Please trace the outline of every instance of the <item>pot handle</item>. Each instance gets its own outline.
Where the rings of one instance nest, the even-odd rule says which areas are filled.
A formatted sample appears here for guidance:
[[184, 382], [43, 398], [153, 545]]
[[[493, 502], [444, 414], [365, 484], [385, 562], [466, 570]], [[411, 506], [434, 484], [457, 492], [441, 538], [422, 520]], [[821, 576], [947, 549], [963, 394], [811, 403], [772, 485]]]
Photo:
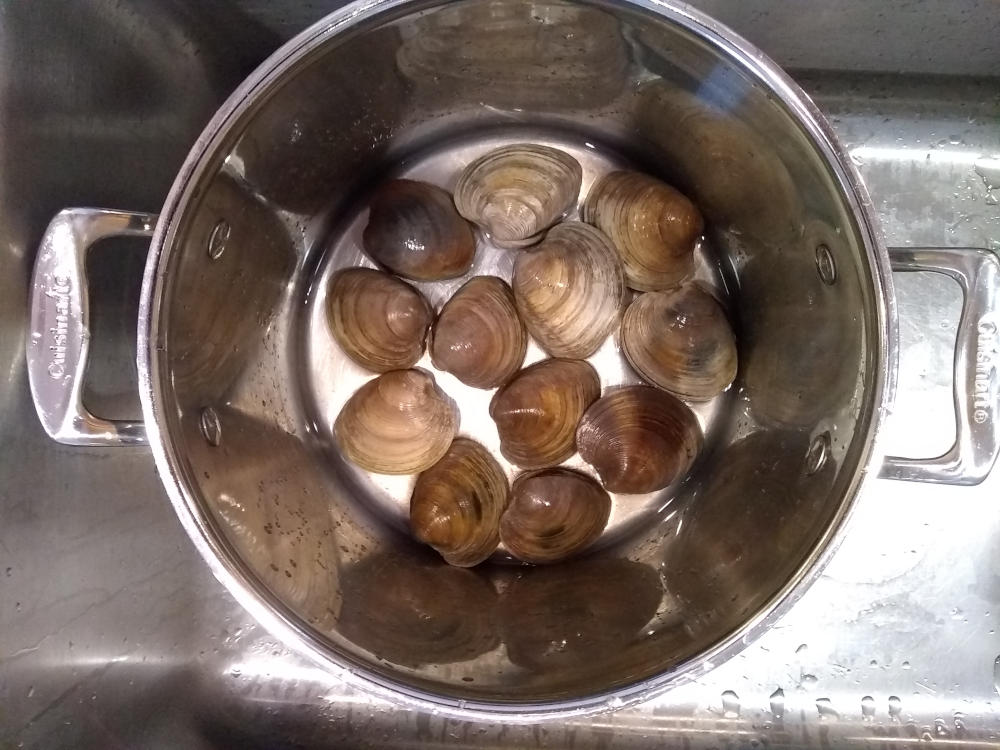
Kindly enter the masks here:
[[997, 421], [1000, 357], [1000, 263], [994, 253], [979, 249], [953, 248], [890, 248], [893, 272], [921, 271], [943, 273], [958, 282], [964, 294], [963, 308], [958, 328], [954, 361], [954, 400], [956, 416], [956, 440], [948, 452], [936, 458], [918, 459], [886, 456], [880, 474], [882, 478], [963, 485], [980, 484], [990, 472], [1000, 451], [1000, 432]]
[[90, 336], [85, 258], [89, 248], [102, 239], [114, 236], [151, 236], [157, 219], [156, 215], [90, 208], [69, 208], [60, 212], [52, 219], [42, 239], [32, 277], [29, 331], [26, 355], [30, 387], [37, 414], [47, 434], [57, 442], [80, 446], [112, 446], [146, 444], [146, 433], [142, 422], [105, 420], [91, 414], [82, 403], [81, 392], [87, 362]]

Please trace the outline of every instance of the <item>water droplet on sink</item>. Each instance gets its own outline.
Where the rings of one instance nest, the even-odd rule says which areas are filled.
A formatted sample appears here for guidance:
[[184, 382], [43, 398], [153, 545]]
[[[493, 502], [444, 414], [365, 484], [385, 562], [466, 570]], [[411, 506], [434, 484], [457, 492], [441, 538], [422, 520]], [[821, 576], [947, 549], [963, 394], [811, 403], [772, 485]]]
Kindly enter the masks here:
[[828, 721], [840, 719], [839, 713], [834, 708], [830, 699], [828, 698], [817, 698], [815, 703], [820, 720]]
[[731, 690], [726, 690], [721, 695], [723, 714], [726, 718], [739, 718], [741, 709], [740, 700], [737, 694]]
[[770, 704], [770, 711], [776, 720], [783, 717], [785, 706], [785, 696], [782, 689], [778, 688], [769, 696]]
[[909, 661], [903, 661], [901, 665], [902, 670], [907, 670], [911, 669], [911, 665], [910, 665]]
[[801, 658], [805, 657], [808, 652], [808, 644], [802, 643], [795, 649], [795, 654]]
[[1000, 188], [1000, 155], [996, 155], [988, 156], [984, 155], [975, 160], [974, 167], [975, 171], [984, 182], [988, 190], [996, 188]]
[[871, 695], [866, 695], [861, 700], [861, 704], [862, 718], [867, 721], [871, 721], [874, 719], [876, 708], [874, 699]]
[[29, 687], [27, 693], [27, 697], [30, 698], [34, 695], [35, 690], [33, 685]]
[[1000, 693], [1000, 655], [998, 655], [994, 662], [993, 678], [994, 676], [994, 688], [996, 692]]
[[802, 674], [800, 681], [801, 687], [806, 690], [811, 690], [818, 683], [818, 679], [815, 675], [811, 674]]
[[901, 699], [897, 696], [893, 695], [888, 697], [888, 711], [890, 719], [897, 722], [899, 721], [902, 709]]

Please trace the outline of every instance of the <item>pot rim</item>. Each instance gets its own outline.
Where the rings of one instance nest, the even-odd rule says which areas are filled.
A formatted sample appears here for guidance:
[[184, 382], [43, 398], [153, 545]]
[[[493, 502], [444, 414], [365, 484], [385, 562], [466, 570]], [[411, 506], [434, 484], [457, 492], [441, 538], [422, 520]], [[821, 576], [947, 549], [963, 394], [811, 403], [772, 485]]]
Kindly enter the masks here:
[[143, 279], [138, 318], [137, 359], [140, 398], [150, 447], [161, 479], [180, 522], [214, 575], [257, 622], [292, 651], [318, 664], [343, 681], [395, 704], [404, 699], [408, 705], [456, 718], [528, 722], [590, 714], [642, 702], [666, 690], [694, 680], [714, 666], [729, 659], [759, 637], [798, 600], [821, 573], [842, 541], [844, 529], [865, 483], [872, 479], [870, 467], [881, 456], [876, 451], [877, 439], [894, 394], [897, 351], [895, 299], [889, 259], [867, 189], [829, 123], [808, 96], [774, 61], [723, 24], [686, 4], [672, 0], [621, 0], [627, 4], [675, 23], [728, 55], [777, 99], [799, 123], [825, 162], [856, 222], [872, 273], [876, 339], [873, 350], [870, 413], [858, 423], [865, 432], [858, 462], [839, 509], [808, 557], [779, 592], [737, 629], [711, 647], [668, 671], [629, 685], [580, 698], [532, 703], [504, 703], [459, 699], [430, 693], [378, 674], [331, 651], [322, 635], [307, 627], [238, 560], [209, 515], [186, 488], [175, 450], [169, 439], [159, 377], [159, 312], [163, 303], [164, 268], [184, 210], [218, 150], [262, 93], [331, 37], [381, 13], [417, 3], [412, 0], [355, 0], [304, 30], [268, 57], [224, 102], [193, 145], [166, 198], [151, 244]]

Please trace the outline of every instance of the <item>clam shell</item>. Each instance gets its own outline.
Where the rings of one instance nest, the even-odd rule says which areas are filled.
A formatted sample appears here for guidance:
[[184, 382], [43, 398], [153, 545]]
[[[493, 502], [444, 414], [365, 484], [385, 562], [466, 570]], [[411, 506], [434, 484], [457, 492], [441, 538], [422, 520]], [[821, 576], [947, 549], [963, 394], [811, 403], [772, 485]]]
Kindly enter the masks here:
[[337, 417], [334, 426], [334, 434], [338, 445], [346, 457], [365, 470], [386, 474], [406, 474], [422, 471], [430, 467], [445, 455], [457, 431], [459, 419], [456, 407], [437, 386], [432, 376], [419, 369], [390, 371], [366, 383], [351, 396]]
[[424, 297], [411, 286], [383, 272], [365, 268], [351, 268], [337, 272], [330, 281], [327, 306], [328, 320], [332, 334], [341, 348], [353, 361], [371, 371], [380, 372], [411, 367], [423, 354], [427, 333], [433, 318], [433, 312]]
[[677, 289], [666, 292], [650, 292], [640, 295], [627, 309], [621, 324], [621, 347], [629, 362], [642, 377], [680, 397], [695, 401], [709, 400], [731, 384], [737, 373], [737, 350], [734, 336], [723, 309], [713, 297], [696, 284], [686, 284]]
[[572, 221], [559, 224], [550, 230], [538, 248], [517, 255], [514, 265], [512, 287], [519, 312], [531, 334], [550, 355], [558, 357], [584, 358], [593, 354], [618, 324], [623, 306], [625, 289], [623, 273], [617, 254], [609, 239], [599, 230], [581, 222]]
[[605, 490], [590, 477], [569, 469], [555, 468], [528, 473], [517, 478], [513, 483], [508, 506], [500, 522], [500, 537], [510, 553], [524, 562], [540, 564], [556, 562], [570, 557], [591, 545], [601, 534], [609, 518], [611, 507], [611, 499]]
[[697, 419], [687, 406], [667, 392], [650, 386], [628, 386], [605, 395], [588, 408], [580, 422], [577, 432], [577, 445], [582, 458], [596, 470], [605, 488], [610, 492], [633, 494], [652, 492], [663, 488], [680, 478], [689, 470], [701, 447], [702, 438]]
[[461, 567], [471, 567], [487, 559], [498, 546], [500, 518], [507, 504], [508, 482], [501, 467], [484, 447], [470, 439], [456, 438], [442, 459], [418, 476], [410, 503], [410, 524], [413, 535], [419, 540], [435, 548], [449, 564]]
[[477, 388], [494, 388], [509, 379], [523, 364], [527, 345], [527, 332], [518, 315], [511, 289], [504, 280], [491, 276], [477, 276], [465, 283], [443, 307], [434, 326], [430, 348], [431, 358], [435, 367], [451, 373], [464, 383]]
[[459, 277], [470, 270], [475, 254], [475, 239], [472, 228], [456, 211], [450, 194], [436, 185], [405, 179], [394, 179], [381, 184], [371, 199], [368, 223], [363, 233], [364, 249], [375, 261], [401, 276], [415, 280], [430, 281]]
[[455, 206], [462, 216], [483, 228], [498, 247], [517, 248], [533, 244], [541, 239], [542, 233], [562, 217], [577, 202], [582, 180], [582, 167], [571, 155], [552, 147], [530, 144], [513, 144], [490, 151], [469, 164], [461, 174], [455, 188]]
[[582, 208], [582, 218], [606, 233], [620, 254], [628, 287], [642, 291], [670, 289], [690, 276], [694, 269], [694, 245], [704, 228], [704, 221], [697, 207], [681, 193], [669, 185], [648, 175], [631, 171], [613, 171], [604, 176], [593, 186]]
[[490, 404], [490, 415], [495, 421], [501, 442], [500, 451], [510, 462], [528, 470], [556, 465], [572, 456], [576, 449], [575, 442], [576, 426], [585, 410], [600, 395], [600, 381], [594, 368], [585, 361], [568, 359], [547, 359], [525, 368], [495, 394]]

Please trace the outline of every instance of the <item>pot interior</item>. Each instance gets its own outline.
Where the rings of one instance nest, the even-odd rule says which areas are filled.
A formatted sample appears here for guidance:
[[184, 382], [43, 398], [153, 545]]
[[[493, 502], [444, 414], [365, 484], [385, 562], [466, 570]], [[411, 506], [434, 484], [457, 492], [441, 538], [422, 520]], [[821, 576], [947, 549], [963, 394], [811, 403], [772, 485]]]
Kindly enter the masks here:
[[[236, 107], [178, 195], [156, 268], [160, 305], [150, 312], [151, 389], [168, 463], [180, 489], [178, 512], [192, 515], [245, 601], [284, 620], [281, 636], [370, 680], [438, 701], [504, 708], [563, 705], [651, 687], [726, 647], [812, 573], [853, 499], [880, 411], [883, 331], [875, 257], [867, 227], [858, 225], [845, 175], [823, 152], [822, 136], [793, 115], [796, 100], [764, 82], [736, 47], [685, 12], [634, 4], [466, 0], [386, 4], [306, 33]], [[475, 570], [452, 568], [408, 537], [406, 501], [414, 477], [382, 477], [359, 471], [338, 454], [330, 429], [340, 405], [371, 375], [350, 364], [331, 341], [324, 314], [325, 283], [333, 269], [371, 263], [360, 250], [367, 195], [380, 180], [405, 174], [451, 187], [464, 164], [493, 145], [521, 141], [555, 144], [576, 155], [584, 166], [584, 187], [613, 166], [629, 166], [660, 177], [690, 195], [707, 218], [697, 274], [725, 301], [737, 335], [741, 369], [730, 391], [697, 409], [706, 437], [703, 453], [686, 481], [650, 496], [616, 496], [610, 527], [589, 555], [563, 564], [533, 569], [512, 565], [502, 553]], [[462, 410], [462, 432], [495, 447], [496, 435], [486, 410], [490, 395], [434, 373]], [[611, 340], [594, 359], [605, 387], [637, 380]], [[474, 272], [509, 276], [512, 255], [481, 248]], [[437, 308], [464, 281], [420, 285]]]

